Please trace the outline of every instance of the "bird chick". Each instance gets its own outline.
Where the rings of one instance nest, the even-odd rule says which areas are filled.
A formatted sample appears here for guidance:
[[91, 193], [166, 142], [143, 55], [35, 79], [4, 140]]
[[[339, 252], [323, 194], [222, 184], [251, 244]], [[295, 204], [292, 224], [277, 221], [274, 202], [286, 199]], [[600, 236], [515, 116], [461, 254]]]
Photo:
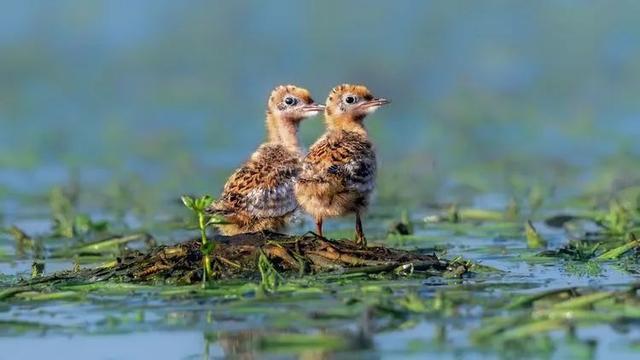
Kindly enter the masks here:
[[315, 218], [317, 234], [323, 237], [322, 226], [324, 218], [340, 216], [355, 212], [356, 221], [355, 228], [356, 242], [362, 246], [366, 246], [366, 239], [362, 228], [361, 215], [368, 205], [370, 195], [374, 188], [376, 171], [376, 154], [363, 123], [364, 118], [382, 106], [389, 103], [387, 99], [375, 98], [365, 86], [344, 84], [332, 89], [326, 101], [325, 116], [327, 132], [313, 144], [303, 161], [302, 171], [296, 183], [295, 191], [298, 202], [303, 209]]
[[223, 235], [231, 235], [269, 230], [276, 232], [284, 228], [289, 217], [297, 208], [294, 190], [294, 181], [301, 169], [302, 152], [298, 140], [298, 128], [301, 121], [308, 117], [316, 115], [324, 110], [324, 105], [315, 104], [308, 90], [293, 85], [277, 86], [272, 92], [268, 101], [266, 117], [267, 141], [259, 147], [243, 165], [233, 173], [226, 183], [220, 198], [207, 209], [209, 213], [221, 215], [228, 224], [221, 225], [220, 230]]

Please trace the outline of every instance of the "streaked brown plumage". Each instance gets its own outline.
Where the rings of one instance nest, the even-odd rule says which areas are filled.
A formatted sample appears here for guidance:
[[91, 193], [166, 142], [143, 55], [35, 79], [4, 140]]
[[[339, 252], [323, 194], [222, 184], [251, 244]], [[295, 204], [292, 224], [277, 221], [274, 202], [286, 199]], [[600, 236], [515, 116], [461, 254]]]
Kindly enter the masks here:
[[317, 233], [322, 236], [322, 225], [324, 218], [356, 213], [356, 241], [366, 247], [366, 239], [362, 230], [361, 213], [368, 205], [370, 193], [374, 190], [376, 170], [376, 155], [363, 123], [364, 118], [382, 105], [389, 103], [386, 99], [375, 98], [365, 86], [344, 84], [333, 88], [326, 101], [325, 118], [327, 125], [327, 132], [312, 145], [303, 162], [302, 170], [295, 187], [297, 200], [301, 207], [315, 218]]
[[208, 210], [211, 213], [222, 215], [229, 224], [221, 225], [220, 230], [225, 235], [230, 235], [267, 230], [280, 231], [286, 224], [288, 218], [297, 207], [294, 191], [294, 181], [300, 171], [302, 155], [297, 136], [299, 123], [303, 119], [317, 114], [323, 110], [325, 106], [315, 104], [308, 90], [291, 85], [275, 87], [269, 99], [266, 118], [267, 142], [261, 145], [243, 165], [233, 173], [226, 183], [222, 195]]

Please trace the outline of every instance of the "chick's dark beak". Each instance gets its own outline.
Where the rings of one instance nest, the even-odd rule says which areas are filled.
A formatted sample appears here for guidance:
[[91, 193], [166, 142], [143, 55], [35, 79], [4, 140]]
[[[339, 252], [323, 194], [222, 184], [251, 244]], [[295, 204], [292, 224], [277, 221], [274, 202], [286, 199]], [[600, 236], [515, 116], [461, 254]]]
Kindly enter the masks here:
[[375, 106], [377, 107], [385, 105], [391, 103], [391, 101], [387, 99], [383, 98], [375, 98], [371, 100], [366, 102], [365, 105], [368, 107]]
[[308, 112], [314, 111], [317, 112], [321, 112], [325, 110], [325, 105], [321, 104], [311, 103], [313, 104], [308, 104], [303, 106], [302, 109], [303, 111]]

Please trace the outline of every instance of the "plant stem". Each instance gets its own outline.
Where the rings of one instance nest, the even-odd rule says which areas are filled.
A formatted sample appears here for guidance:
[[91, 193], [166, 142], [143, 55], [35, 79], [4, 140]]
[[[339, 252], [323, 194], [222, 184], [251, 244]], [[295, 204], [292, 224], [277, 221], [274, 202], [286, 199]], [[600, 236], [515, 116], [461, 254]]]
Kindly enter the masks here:
[[208, 243], [208, 240], [206, 236], [206, 227], [205, 218], [204, 214], [200, 212], [198, 215], [199, 225], [201, 233], [202, 248], [206, 250], [203, 254], [203, 282], [202, 287], [205, 288], [209, 277], [210, 271], [210, 260], [209, 253], [206, 251]]

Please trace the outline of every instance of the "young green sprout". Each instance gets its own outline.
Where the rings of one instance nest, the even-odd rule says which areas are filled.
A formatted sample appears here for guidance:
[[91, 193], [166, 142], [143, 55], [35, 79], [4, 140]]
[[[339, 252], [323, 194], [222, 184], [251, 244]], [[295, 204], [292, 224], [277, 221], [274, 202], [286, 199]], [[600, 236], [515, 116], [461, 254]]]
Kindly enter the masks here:
[[209, 242], [206, 235], [206, 228], [208, 224], [207, 220], [208, 216], [205, 211], [206, 208], [210, 206], [214, 199], [207, 195], [195, 199], [185, 195], [181, 197], [183, 204], [197, 215], [198, 219], [198, 224], [201, 235], [201, 247], [203, 262], [203, 287], [205, 287], [208, 280], [211, 276], [212, 271], [210, 254], [215, 250], [215, 242]]

